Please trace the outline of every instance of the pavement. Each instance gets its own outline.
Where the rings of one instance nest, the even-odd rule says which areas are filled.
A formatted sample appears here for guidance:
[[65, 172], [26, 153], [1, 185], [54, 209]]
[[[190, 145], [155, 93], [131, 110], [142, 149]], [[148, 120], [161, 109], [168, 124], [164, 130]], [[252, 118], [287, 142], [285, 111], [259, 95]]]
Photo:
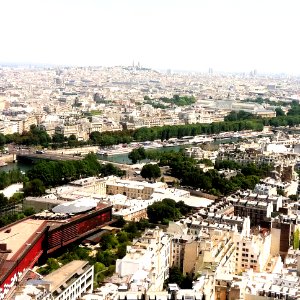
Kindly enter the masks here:
[[9, 186], [2, 190], [0, 190], [0, 193], [3, 193], [5, 197], [9, 198], [13, 196], [13, 194], [19, 191], [23, 188], [23, 183], [15, 183], [17, 184], [13, 184]]

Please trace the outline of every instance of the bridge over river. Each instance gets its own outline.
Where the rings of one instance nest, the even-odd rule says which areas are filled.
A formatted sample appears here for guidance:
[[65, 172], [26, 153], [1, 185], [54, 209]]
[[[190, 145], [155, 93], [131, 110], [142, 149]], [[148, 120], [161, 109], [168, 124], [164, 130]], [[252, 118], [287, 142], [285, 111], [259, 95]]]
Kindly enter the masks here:
[[85, 157], [83, 156], [79, 156], [62, 154], [46, 153], [33, 153], [22, 151], [24, 152], [17, 153], [16, 155], [16, 159], [19, 161], [29, 161], [33, 162], [39, 160], [50, 160], [57, 161], [76, 160], [81, 160]]

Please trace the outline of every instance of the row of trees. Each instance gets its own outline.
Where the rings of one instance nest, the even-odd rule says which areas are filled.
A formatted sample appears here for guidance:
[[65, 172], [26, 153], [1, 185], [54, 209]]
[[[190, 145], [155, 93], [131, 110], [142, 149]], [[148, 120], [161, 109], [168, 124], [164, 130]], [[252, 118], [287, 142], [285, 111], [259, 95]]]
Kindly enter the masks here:
[[256, 97], [258, 98], [254, 99], [249, 98], [244, 100], [244, 102], [252, 102], [262, 104], [268, 104], [274, 106], [282, 106], [297, 105], [298, 103], [298, 102], [294, 100], [292, 101], [275, 101], [271, 100], [268, 98]]
[[112, 175], [121, 176], [125, 175], [125, 172], [114, 166], [110, 163], [104, 164], [99, 163], [96, 154], [88, 154], [83, 160], [69, 161], [41, 161], [34, 165], [27, 173], [29, 182], [25, 182], [24, 191], [25, 195], [40, 196], [45, 192], [45, 188], [53, 187], [68, 183], [68, 182], [85, 177], [96, 176], [105, 176]]
[[[101, 133], [97, 131], [90, 133], [89, 140], [85, 142], [77, 140], [76, 136], [72, 135], [67, 138], [60, 134], [55, 134], [52, 138], [44, 131], [33, 125], [29, 132], [25, 132], [21, 135], [17, 133], [6, 135], [0, 134], [0, 147], [11, 142], [22, 145], [40, 145], [44, 147], [52, 146], [54, 148], [65, 146], [72, 147], [90, 144], [99, 145], [103, 147], [109, 146], [122, 143], [129, 143], [133, 141], [152, 141], [156, 139], [167, 140], [170, 138], [180, 138], [184, 136], [192, 136], [204, 134], [217, 134], [222, 132], [248, 130], [262, 131], [263, 127], [268, 125], [276, 127], [283, 126], [294, 126], [300, 124], [300, 104], [293, 102], [286, 116], [282, 111], [276, 111], [277, 116], [273, 118], [261, 118], [244, 111], [232, 112], [226, 117], [224, 122], [216, 122], [209, 124], [194, 124], [171, 126], [161, 126], [149, 128], [144, 127], [134, 130], [125, 130], [114, 132], [107, 132]], [[176, 103], [182, 101], [192, 101], [192, 97], [181, 97], [177, 96], [172, 98]]]
[[165, 103], [167, 103], [178, 106], [186, 106], [194, 104], [196, 101], [195, 97], [193, 96], [184, 96], [174, 95], [172, 98], [164, 97], [159, 98], [159, 100]]

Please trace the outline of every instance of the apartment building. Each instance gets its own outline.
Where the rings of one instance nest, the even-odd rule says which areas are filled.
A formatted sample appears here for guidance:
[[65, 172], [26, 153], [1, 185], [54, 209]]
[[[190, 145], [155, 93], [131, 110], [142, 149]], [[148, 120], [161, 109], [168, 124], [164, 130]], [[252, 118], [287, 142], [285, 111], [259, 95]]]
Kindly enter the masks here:
[[275, 190], [277, 191], [281, 191], [284, 196], [288, 197], [289, 195], [293, 195], [297, 194], [298, 188], [298, 181], [296, 180], [292, 180], [288, 182], [287, 181], [283, 182], [281, 180], [277, 180], [273, 178], [267, 177], [269, 178], [262, 179], [261, 182], [266, 186], [277, 189]]
[[24, 274], [19, 283], [8, 295], [5, 299], [16, 300], [26, 299], [27, 300], [68, 300], [77, 299], [86, 293], [93, 291], [94, 267], [90, 265], [85, 261], [74, 260], [49, 274], [44, 277], [29, 269]]
[[88, 262], [84, 261], [74, 260], [49, 274], [44, 277], [44, 281], [50, 282], [50, 291], [52, 294], [54, 300], [65, 300], [76, 299], [83, 295], [84, 292], [93, 292], [94, 270], [94, 266], [89, 265]]
[[286, 256], [292, 243], [293, 238], [293, 234], [296, 229], [300, 229], [300, 221], [298, 215], [292, 215], [294, 214], [287, 215], [281, 214], [272, 219], [271, 226], [272, 243], [271, 244], [271, 255], [280, 255], [284, 258]]
[[235, 273], [238, 274], [245, 271], [245, 270], [252, 269], [256, 272], [260, 272], [264, 270], [269, 258], [271, 246], [271, 237], [270, 232], [265, 231], [259, 232], [256, 234], [250, 234], [250, 220], [248, 220], [248, 230], [244, 231], [240, 234], [235, 234], [234, 239], [236, 255], [235, 254], [236, 260]]
[[233, 199], [231, 200], [234, 206], [234, 214], [235, 216], [246, 217], [250, 216], [249, 217], [251, 221], [251, 226], [259, 225], [263, 223], [261, 222], [266, 222], [271, 216], [272, 211], [273, 213], [273, 204], [270, 202], [261, 201], [244, 199]]
[[152, 230], [148, 229], [140, 238], [134, 240], [130, 246], [127, 246], [127, 253], [122, 259], [118, 259], [116, 263], [116, 272], [121, 282], [127, 285], [128, 290], [133, 291], [139, 291], [143, 292], [150, 291], [162, 291], [164, 282], [168, 278], [170, 262], [169, 256], [170, 252], [170, 245], [171, 239], [169, 235], [164, 233], [161, 229], [157, 228]]

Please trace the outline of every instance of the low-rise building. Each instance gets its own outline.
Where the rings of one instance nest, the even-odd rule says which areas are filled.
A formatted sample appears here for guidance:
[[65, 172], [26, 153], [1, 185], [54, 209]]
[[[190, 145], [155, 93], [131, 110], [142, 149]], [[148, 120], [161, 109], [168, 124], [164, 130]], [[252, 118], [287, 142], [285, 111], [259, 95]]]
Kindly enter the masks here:
[[140, 199], [144, 199], [145, 200], [150, 199], [151, 196], [157, 188], [165, 188], [167, 184], [160, 182], [153, 183], [133, 181], [127, 180], [123, 180], [112, 176], [107, 180], [106, 184], [107, 190], [107, 194], [110, 195], [121, 194], [126, 196], [130, 198]]

